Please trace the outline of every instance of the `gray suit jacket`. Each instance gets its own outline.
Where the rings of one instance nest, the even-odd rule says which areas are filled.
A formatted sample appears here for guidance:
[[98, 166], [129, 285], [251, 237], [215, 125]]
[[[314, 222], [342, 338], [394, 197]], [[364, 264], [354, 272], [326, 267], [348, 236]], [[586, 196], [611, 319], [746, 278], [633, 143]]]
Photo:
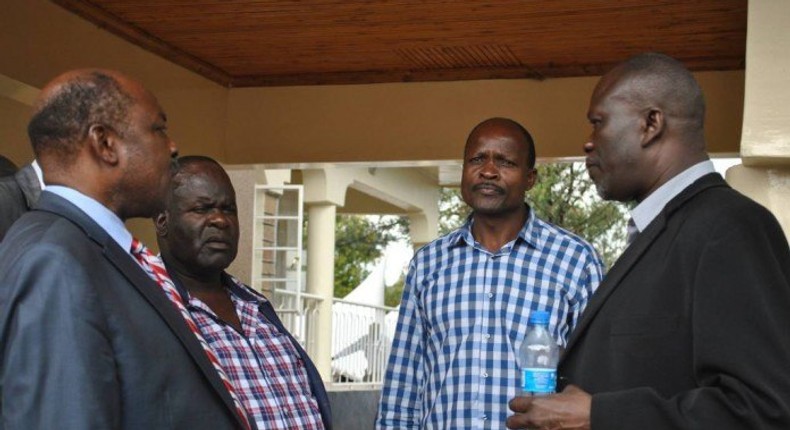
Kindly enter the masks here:
[[0, 178], [0, 241], [2, 241], [6, 233], [12, 224], [23, 214], [32, 208], [38, 199], [41, 191], [40, 184], [32, 165], [28, 164], [18, 171], [13, 175]]
[[604, 278], [570, 337], [558, 369], [561, 378], [592, 393], [591, 427], [595, 430], [662, 430], [666, 429], [717, 430], [790, 429], [790, 252], [784, 233], [772, 213], [729, 187], [717, 173], [702, 177], [676, 197], [633, 242]]
[[236, 429], [242, 426], [228, 394], [199, 344], [175, 308], [156, 285], [125, 250], [121, 249], [110, 236], [75, 206], [58, 196], [44, 191], [35, 209], [23, 215], [11, 229], [0, 247], [0, 430], [70, 429]]

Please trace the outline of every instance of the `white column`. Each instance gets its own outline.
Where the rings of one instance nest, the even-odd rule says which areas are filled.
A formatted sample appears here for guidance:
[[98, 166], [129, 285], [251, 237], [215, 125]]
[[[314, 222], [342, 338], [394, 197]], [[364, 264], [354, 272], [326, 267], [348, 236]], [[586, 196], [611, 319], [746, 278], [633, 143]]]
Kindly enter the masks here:
[[308, 205], [307, 272], [307, 289], [308, 293], [320, 296], [324, 299], [319, 307], [318, 318], [315, 324], [315, 349], [311, 357], [325, 382], [331, 381], [332, 306], [332, 302], [334, 286], [334, 254], [336, 206], [332, 204], [321, 203]]

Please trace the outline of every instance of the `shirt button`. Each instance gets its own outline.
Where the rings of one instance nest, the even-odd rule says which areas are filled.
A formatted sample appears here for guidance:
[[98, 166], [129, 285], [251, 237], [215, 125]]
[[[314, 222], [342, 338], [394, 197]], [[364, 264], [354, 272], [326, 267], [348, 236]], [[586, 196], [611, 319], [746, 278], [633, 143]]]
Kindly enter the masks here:
[[493, 298], [494, 294], [489, 292], [488, 295], [489, 298]]
[[489, 334], [485, 334], [484, 337], [486, 339], [490, 339], [491, 337], [491, 335]]
[[487, 372], [484, 372], [482, 375], [483, 378], [487, 378], [488, 376]]
[[487, 415], [482, 415], [481, 419], [484, 421], [487, 420], [488, 416], [487, 418]]

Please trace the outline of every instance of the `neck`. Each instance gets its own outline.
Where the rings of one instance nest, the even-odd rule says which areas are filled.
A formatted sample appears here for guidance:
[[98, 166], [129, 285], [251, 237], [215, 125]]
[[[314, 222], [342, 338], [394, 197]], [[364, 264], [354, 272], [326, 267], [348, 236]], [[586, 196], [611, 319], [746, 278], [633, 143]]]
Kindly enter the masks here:
[[529, 213], [526, 205], [523, 205], [520, 210], [509, 213], [498, 215], [491, 215], [479, 213], [473, 213], [474, 222], [472, 228], [472, 234], [476, 241], [481, 244], [484, 248], [491, 252], [495, 252], [502, 248], [503, 246], [517, 237], [527, 219]]
[[221, 279], [221, 273], [218, 273], [207, 276], [205, 275], [197, 276], [190, 274], [177, 271], [179, 278], [190, 293], [191, 294], [198, 296], [220, 292], [224, 293], [224, 286]]
[[224, 292], [224, 287], [222, 283], [222, 271], [218, 271], [207, 273], [194, 273], [193, 271], [185, 270], [183, 265], [176, 261], [167, 251], [160, 241], [161, 256], [167, 268], [175, 272], [181, 282], [190, 294], [199, 296], [203, 294], [214, 292]]
[[657, 163], [658, 170], [652, 182], [645, 187], [646, 191], [636, 198], [636, 202], [641, 202], [664, 184], [691, 167], [701, 162], [709, 159], [707, 153], [703, 152], [698, 152], [688, 153], [667, 156], [669, 163]]

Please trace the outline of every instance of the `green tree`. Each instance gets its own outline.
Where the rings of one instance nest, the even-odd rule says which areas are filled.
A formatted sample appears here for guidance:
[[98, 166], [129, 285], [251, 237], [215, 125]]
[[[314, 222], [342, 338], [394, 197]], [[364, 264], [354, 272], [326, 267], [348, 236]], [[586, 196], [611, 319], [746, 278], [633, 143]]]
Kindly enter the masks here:
[[[549, 163], [538, 165], [538, 181], [532, 190], [528, 191], [526, 200], [540, 218], [558, 225], [590, 241], [602, 257], [606, 266], [610, 267], [622, 251], [625, 241], [626, 208], [622, 204], [603, 201], [597, 195], [594, 184], [589, 178], [582, 163]], [[458, 189], [444, 189], [441, 196], [440, 211], [440, 231], [444, 234], [458, 227], [464, 222], [469, 209], [462, 200]]]
[[370, 273], [372, 264], [376, 262], [381, 256], [388, 243], [408, 236], [408, 225], [405, 217], [387, 216], [338, 215], [336, 221], [335, 236], [334, 297], [344, 297], [361, 283]]
[[394, 307], [398, 306], [400, 304], [405, 283], [405, 276], [401, 275], [399, 279], [392, 285], [385, 289], [385, 306]]
[[538, 166], [538, 183], [527, 194], [527, 200], [538, 216], [545, 220], [571, 231], [591, 242], [601, 256], [606, 266], [610, 267], [621, 253], [625, 245], [625, 237], [627, 216], [626, 207], [621, 203], [605, 201], [598, 196], [594, 184], [589, 177], [583, 163], [564, 163], [544, 163]]

